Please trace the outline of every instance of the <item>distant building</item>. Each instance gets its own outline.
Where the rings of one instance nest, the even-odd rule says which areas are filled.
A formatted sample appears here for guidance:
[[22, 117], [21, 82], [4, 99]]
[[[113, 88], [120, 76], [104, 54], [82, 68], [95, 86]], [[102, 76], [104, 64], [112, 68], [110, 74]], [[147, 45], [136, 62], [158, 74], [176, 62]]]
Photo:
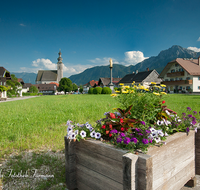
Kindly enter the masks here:
[[192, 59], [178, 58], [168, 63], [161, 73], [159, 77], [163, 79], [162, 83], [166, 85], [167, 86], [167, 90], [171, 93], [192, 92], [196, 93], [200, 93], [200, 57], [197, 59]]
[[38, 92], [43, 94], [44, 95], [55, 95], [57, 92], [57, 85], [55, 84], [33, 84], [34, 87], [35, 85], [38, 89]]
[[84, 93], [88, 93], [89, 89], [96, 86], [98, 83], [98, 81], [92, 80], [90, 81], [84, 85], [83, 86], [83, 91]]
[[142, 72], [135, 71], [137, 72], [135, 73], [133, 73], [125, 75], [119, 82], [118, 84], [121, 83], [125, 84], [123, 85], [128, 85], [128, 86], [132, 85], [133, 81], [134, 81], [136, 85], [139, 84], [140, 84], [147, 88], [151, 85], [151, 82], [155, 82], [155, 83], [159, 84], [163, 81], [159, 78], [158, 79], [159, 75], [158, 73], [155, 69], [153, 70], [149, 70], [147, 67], [147, 70]]
[[63, 66], [64, 66], [62, 62], [61, 51], [58, 52], [59, 56], [57, 60], [58, 60], [57, 65], [57, 70], [38, 70], [38, 72], [35, 83], [38, 84], [48, 84], [52, 82], [59, 83], [59, 82], [63, 76]]
[[[98, 86], [99, 86], [103, 88], [104, 87], [109, 87], [110, 82], [110, 78], [105, 78], [101, 77], [100, 79], [99, 77]], [[115, 88], [116, 87], [117, 87], [118, 82], [123, 78], [112, 78], [112, 82]]]
[[[11, 80], [11, 77], [10, 72], [3, 67], [0, 67], [0, 85], [2, 86], [6, 86], [6, 82], [7, 80]], [[0, 90], [0, 99], [6, 99], [7, 97], [7, 92], [5, 91], [1, 92]]]

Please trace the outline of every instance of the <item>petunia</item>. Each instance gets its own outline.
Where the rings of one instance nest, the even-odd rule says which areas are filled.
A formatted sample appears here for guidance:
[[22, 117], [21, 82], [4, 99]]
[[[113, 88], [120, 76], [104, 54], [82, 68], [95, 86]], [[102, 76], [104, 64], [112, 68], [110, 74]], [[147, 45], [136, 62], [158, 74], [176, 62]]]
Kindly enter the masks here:
[[157, 143], [161, 141], [160, 137], [157, 137], [153, 139], [157, 142], [155, 143]]
[[92, 126], [88, 123], [85, 124], [86, 128], [88, 128], [88, 129]]
[[130, 141], [135, 143], [136, 144], [138, 140], [136, 140], [138, 139], [134, 137], [130, 139]]
[[158, 124], [159, 126], [164, 124], [164, 121], [160, 120], [162, 121], [158, 120], [157, 122], [157, 126]]
[[117, 143], [120, 143], [124, 140], [120, 137], [117, 138]]
[[120, 132], [120, 137], [125, 137], [126, 136], [125, 133]]
[[95, 137], [95, 131], [92, 131], [90, 134], [91, 137]]
[[77, 130], [74, 132], [77, 136], [79, 131], [79, 130]]
[[166, 102], [163, 100], [162, 103], [163, 104]]
[[95, 132], [95, 138], [98, 139], [101, 137], [101, 133], [97, 132], [96, 134]]
[[144, 144], [148, 144], [149, 143], [148, 139], [144, 139], [146, 138], [142, 139], [142, 143]]
[[186, 110], [191, 111], [191, 108], [189, 107], [186, 108], [188, 109]]
[[94, 128], [90, 126], [89, 129], [90, 133]]
[[110, 113], [110, 117], [113, 119], [117, 118], [116, 117], [114, 113]]
[[182, 113], [183, 116], [186, 116], [186, 113]]
[[187, 116], [190, 118], [192, 118], [192, 115], [190, 114]]
[[136, 131], [139, 132], [141, 131], [141, 129], [135, 128]]
[[72, 127], [68, 127], [67, 130], [68, 134], [69, 133], [73, 131], [73, 128]]
[[76, 138], [76, 134], [74, 133], [70, 133], [69, 138], [70, 139], [75, 139]]
[[190, 130], [188, 126], [186, 129], [186, 132], [189, 132]]
[[139, 122], [143, 125], [145, 125], [145, 122], [143, 121]]
[[123, 119], [121, 117], [120, 119], [120, 123], [123, 123]]
[[194, 115], [198, 114], [197, 113], [197, 111], [193, 111]]
[[163, 134], [162, 130], [157, 130], [158, 135], [162, 137], [164, 136], [164, 132]]
[[104, 125], [100, 128], [105, 129], [107, 127]]
[[115, 129], [114, 129], [109, 132], [111, 133], [115, 133], [115, 134], [119, 132]]
[[80, 133], [81, 137], [84, 138], [86, 137], [86, 132], [82, 130]]
[[124, 142], [125, 144], [129, 144], [130, 142], [130, 138], [129, 137], [125, 137]]
[[143, 134], [142, 133], [138, 133], [139, 136], [143, 136]]

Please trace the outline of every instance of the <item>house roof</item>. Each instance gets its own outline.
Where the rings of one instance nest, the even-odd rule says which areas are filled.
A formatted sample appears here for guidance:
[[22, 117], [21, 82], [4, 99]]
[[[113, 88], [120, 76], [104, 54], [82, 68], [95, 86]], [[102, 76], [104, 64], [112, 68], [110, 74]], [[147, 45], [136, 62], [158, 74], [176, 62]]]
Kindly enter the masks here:
[[[11, 79], [10, 72], [3, 67], [0, 67], [0, 77], [4, 77]], [[6, 75], [5, 74], [6, 71]], [[4, 76], [4, 75], [5, 75], [5, 76]]]
[[57, 70], [39, 70], [36, 78], [36, 81], [57, 81]]
[[191, 75], [197, 76], [200, 75], [200, 65], [198, 65], [198, 59], [188, 59], [178, 58], [168, 63], [163, 70], [159, 76], [161, 78], [165, 77], [164, 76], [168, 71], [174, 63], [178, 63], [181, 67]]
[[23, 88], [29, 88], [33, 85], [30, 83], [24, 83], [23, 86]]
[[[100, 78], [98, 82], [98, 84], [99, 86], [101, 82], [104, 86], [105, 86], [109, 85], [110, 81], [110, 78]], [[115, 83], [119, 82], [122, 78], [112, 78], [112, 82]]]
[[57, 85], [55, 84], [33, 84], [33, 86], [36, 86], [39, 90], [40, 91], [49, 91], [56, 90], [57, 89]]
[[87, 86], [91, 85], [92, 87], [96, 84], [97, 86], [98, 82], [99, 81], [92, 80], [90, 81], [84, 85], [82, 86]]
[[59, 86], [59, 84], [55, 82], [52, 82], [48, 84], [55, 84], [58, 88]]
[[[150, 71], [145, 71], [141, 72], [128, 74], [122, 78], [119, 82], [120, 83], [132, 83], [134, 81], [138, 83], [138, 82], [140, 83], [144, 81], [144, 80], [148, 82], [159, 82], [162, 80], [158, 79], [157, 79], [159, 74], [158, 74], [156, 70], [148, 70]], [[154, 76], [150, 76], [153, 74], [154, 74]], [[156, 78], [154, 77], [157, 76]]]

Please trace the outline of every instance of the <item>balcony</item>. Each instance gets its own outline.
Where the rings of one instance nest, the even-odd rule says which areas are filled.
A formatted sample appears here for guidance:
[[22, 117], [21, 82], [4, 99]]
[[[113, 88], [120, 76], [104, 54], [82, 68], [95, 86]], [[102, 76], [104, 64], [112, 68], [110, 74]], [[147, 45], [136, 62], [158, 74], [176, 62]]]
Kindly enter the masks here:
[[189, 85], [193, 84], [193, 80], [177, 80], [175, 81], [163, 81], [162, 84], [167, 85]]
[[167, 77], [173, 77], [184, 76], [184, 71], [179, 71], [177, 72], [167, 73]]

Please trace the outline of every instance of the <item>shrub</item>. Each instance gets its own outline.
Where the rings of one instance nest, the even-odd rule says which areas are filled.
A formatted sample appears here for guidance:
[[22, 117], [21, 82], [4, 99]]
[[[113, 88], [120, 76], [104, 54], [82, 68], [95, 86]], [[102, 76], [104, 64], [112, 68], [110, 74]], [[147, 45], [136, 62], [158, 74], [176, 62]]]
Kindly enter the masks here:
[[101, 94], [102, 90], [102, 88], [100, 87], [95, 87], [93, 91], [93, 94]]
[[94, 88], [90, 88], [88, 92], [88, 94], [93, 94], [93, 92]]
[[111, 94], [112, 92], [112, 90], [108, 87], [103, 87], [102, 92], [100, 93], [105, 94]]

